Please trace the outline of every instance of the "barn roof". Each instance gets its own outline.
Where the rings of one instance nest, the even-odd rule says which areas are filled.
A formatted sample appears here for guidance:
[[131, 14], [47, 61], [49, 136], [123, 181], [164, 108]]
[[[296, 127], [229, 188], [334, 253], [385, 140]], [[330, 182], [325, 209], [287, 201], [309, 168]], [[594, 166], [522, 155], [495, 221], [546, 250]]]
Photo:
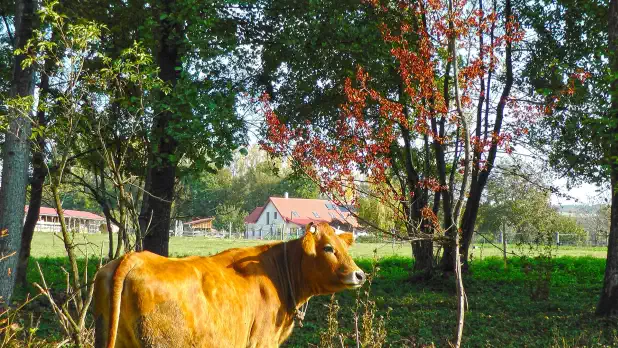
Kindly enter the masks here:
[[212, 217], [207, 217], [209, 218], [204, 218], [196, 220], [190, 221], [183, 224], [187, 225], [191, 225], [200, 223], [214, 220], [214, 218]]
[[311, 222], [321, 222], [334, 223], [349, 224], [357, 228], [359, 225], [355, 217], [352, 216], [348, 210], [342, 210], [339, 206], [328, 200], [314, 199], [270, 197], [270, 200], [278, 211], [282, 218], [286, 221], [295, 223], [301, 225], [305, 225]]
[[[89, 212], [74, 210], [64, 209], [63, 212], [65, 217], [69, 218], [76, 218], [90, 220], [104, 220], [104, 218], [96, 214]], [[58, 216], [57, 212], [55, 208], [45, 207], [40, 207], [39, 216]], [[25, 205], [25, 212], [27, 213], [29, 207]]]

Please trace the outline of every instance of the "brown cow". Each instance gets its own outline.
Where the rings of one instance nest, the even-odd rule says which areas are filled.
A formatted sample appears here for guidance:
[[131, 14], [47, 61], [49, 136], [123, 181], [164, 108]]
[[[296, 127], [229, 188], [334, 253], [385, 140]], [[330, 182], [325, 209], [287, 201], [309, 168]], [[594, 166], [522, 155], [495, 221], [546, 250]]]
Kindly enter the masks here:
[[346, 289], [360, 287], [366, 279], [365, 275], [348, 254], [347, 248], [354, 241], [351, 233], [337, 235], [328, 224], [308, 225], [304, 236], [299, 239], [245, 248], [231, 249], [210, 257], [165, 258], [149, 252], [130, 253], [105, 265], [97, 274], [95, 284], [96, 347], [278, 347], [291, 334], [297, 309], [314, 295], [329, 294]]

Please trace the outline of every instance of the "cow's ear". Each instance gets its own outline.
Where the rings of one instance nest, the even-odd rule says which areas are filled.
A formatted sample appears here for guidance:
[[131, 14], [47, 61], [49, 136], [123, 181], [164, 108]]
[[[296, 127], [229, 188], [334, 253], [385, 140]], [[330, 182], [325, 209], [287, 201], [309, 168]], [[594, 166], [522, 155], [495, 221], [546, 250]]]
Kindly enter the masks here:
[[349, 247], [354, 243], [354, 237], [353, 233], [342, 233], [337, 236]]
[[306, 254], [313, 256], [317, 255], [316, 254], [316, 239], [314, 235], [314, 232], [310, 232], [308, 227], [304, 236], [302, 239], [302, 247]]
[[312, 222], [308, 223], [310, 224], [307, 224], [305, 233], [307, 234], [311, 234], [315, 237], [319, 236], [319, 230], [317, 225]]

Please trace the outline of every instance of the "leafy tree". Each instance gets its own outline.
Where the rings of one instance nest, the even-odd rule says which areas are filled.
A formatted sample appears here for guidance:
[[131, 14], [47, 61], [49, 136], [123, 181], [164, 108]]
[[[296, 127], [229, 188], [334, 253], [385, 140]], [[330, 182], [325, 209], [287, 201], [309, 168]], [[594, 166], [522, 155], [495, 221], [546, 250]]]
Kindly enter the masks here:
[[215, 174], [209, 173], [205, 173], [197, 174], [185, 177], [181, 184], [183, 192], [176, 202], [176, 218], [183, 219], [193, 217], [209, 217], [215, 215], [217, 206], [226, 203], [229, 198], [234, 196], [231, 191], [233, 178], [229, 169], [225, 168]]
[[397, 221], [394, 216], [392, 209], [387, 206], [379, 200], [368, 196], [360, 197], [358, 201], [358, 215], [361, 221], [371, 221], [380, 230], [384, 230], [388, 231], [394, 229], [401, 228], [401, 226], [396, 226]]
[[479, 230], [486, 232], [495, 232], [499, 231], [506, 232], [505, 227], [511, 231], [509, 240], [524, 246], [538, 246], [542, 247], [555, 245], [555, 233], [574, 235], [580, 240], [587, 234], [574, 218], [562, 215], [551, 205], [550, 192], [537, 182], [533, 183], [519, 176], [508, 173], [496, 176], [489, 182], [486, 201], [481, 206], [479, 217]]
[[591, 223], [588, 229], [588, 233], [589, 232], [593, 238], [593, 242], [603, 244], [607, 241], [609, 234], [611, 218], [611, 206], [607, 204], [599, 205], [594, 214]]
[[[233, 150], [243, 143], [244, 122], [236, 112], [237, 93], [241, 88], [241, 69], [232, 69], [246, 55], [237, 48], [236, 11], [228, 3], [213, 1], [209, 6], [193, 1], [174, 2], [166, 1], [153, 2], [133, 1], [129, 3], [89, 0], [85, 2], [64, 2], [56, 7], [73, 23], [92, 21], [106, 26], [97, 47], [98, 54], [115, 61], [124, 69], [130, 69], [119, 62], [126, 50], [133, 49], [136, 38], [147, 55], [152, 56], [159, 67], [157, 74], [166, 82], [146, 92], [133, 81], [122, 81], [122, 87], [113, 82], [106, 86], [99, 86], [114, 102], [100, 105], [104, 110], [88, 132], [96, 131], [99, 136], [95, 141], [82, 143], [82, 151], [112, 154], [112, 156], [79, 156], [79, 165], [93, 174], [75, 178], [100, 205], [107, 218], [112, 220], [119, 219], [110, 211], [117, 197], [126, 195], [132, 206], [142, 207], [141, 228], [148, 226], [158, 229], [159, 233], [150, 233], [154, 238], [153, 247], [165, 249], [170, 207], [174, 197], [176, 180], [192, 172], [213, 171], [231, 162]], [[133, 160], [125, 166], [123, 176], [134, 178], [129, 187], [142, 186], [142, 190], [133, 190], [109, 196], [109, 188], [120, 190], [109, 171], [99, 170], [102, 162], [127, 156]], [[107, 67], [100, 55], [82, 67], [87, 73], [96, 73]], [[140, 125], [128, 139], [127, 129], [136, 125], [127, 121], [132, 118]], [[145, 110], [138, 119], [134, 118], [136, 107]], [[155, 173], [165, 174], [162, 180], [150, 180]], [[155, 209], [155, 221], [145, 218]], [[92, 151], [89, 145], [105, 151]], [[169, 84], [175, 87], [168, 91]], [[169, 198], [162, 200], [152, 197]]]
[[618, 154], [616, 136], [618, 121], [618, 60], [615, 53], [618, 46], [618, 2], [614, 0], [609, 2], [596, 1], [583, 3], [576, 1], [557, 1], [548, 6], [546, 1], [518, 2], [517, 7], [521, 8], [524, 23], [534, 34], [528, 44], [530, 58], [525, 66], [523, 83], [527, 83], [530, 89], [546, 95], [542, 103], [548, 106], [556, 106], [538, 126], [531, 129], [532, 140], [544, 151], [549, 154], [550, 162], [567, 175], [571, 182], [590, 181], [600, 183], [610, 180], [612, 192], [612, 208], [607, 262], [604, 285], [597, 310], [598, 315], [616, 315], [618, 311], [618, 215], [618, 195], [616, 189], [618, 182]]
[[[345, 81], [342, 91], [346, 97], [339, 105], [333, 104], [330, 113], [300, 113], [296, 115], [312, 114], [310, 125], [283, 106], [278, 90], [274, 88], [273, 109], [267, 107], [268, 137], [265, 147], [274, 153], [290, 157], [327, 192], [342, 200], [358, 187], [354, 176], [361, 173], [375, 190], [370, 193], [383, 202], [397, 202], [391, 208], [396, 219], [406, 226], [396, 234], [411, 241], [416, 261], [415, 270], [431, 273], [434, 267], [433, 242], [436, 232], [445, 231], [450, 241], [456, 240], [465, 190], [456, 188], [456, 171], [461, 168], [463, 186], [467, 185], [468, 177], [467, 164], [473, 163], [471, 200], [479, 199], [499, 147], [507, 147], [510, 136], [501, 132], [502, 119], [512, 83], [512, 45], [520, 40], [522, 35], [511, 13], [510, 1], [506, 1], [502, 9], [495, 6], [490, 16], [468, 5], [456, 4], [451, 17], [445, 4], [429, 2], [402, 4], [374, 1], [375, 9], [360, 9], [354, 12], [356, 16], [365, 16], [359, 22], [369, 26], [377, 24], [383, 41], [374, 43], [376, 54], [367, 60], [359, 59], [354, 62], [363, 65], [357, 71], [355, 80], [342, 73], [339, 78]], [[496, 71], [498, 59], [503, 57], [506, 63], [506, 77], [500, 100], [491, 113], [495, 119], [493, 132], [489, 132], [489, 107], [482, 101], [490, 99], [489, 89], [476, 95], [473, 86], [485, 86], [484, 77]], [[442, 259], [446, 270], [454, 270], [454, 245], [448, 244]], [[462, 56], [451, 45], [458, 40], [479, 42], [480, 51], [469, 46]], [[477, 114], [476, 133], [472, 139], [473, 150], [470, 154], [470, 134], [464, 114]], [[469, 199], [463, 219], [475, 218], [478, 204]], [[444, 221], [440, 224], [437, 218], [440, 207]], [[495, 40], [483, 43], [484, 36], [492, 36]], [[474, 20], [453, 20], [453, 16], [459, 18], [474, 18]], [[504, 48], [504, 57], [499, 52], [498, 47]], [[377, 184], [385, 183], [387, 190]], [[464, 250], [467, 239], [464, 233]]]
[[320, 193], [317, 185], [307, 177], [297, 172], [289, 172], [283, 173], [284, 177], [282, 179], [276, 186], [273, 191], [275, 195], [281, 195], [287, 192], [292, 197], [312, 199], [318, 199]]
[[230, 226], [233, 232], [244, 231], [244, 219], [248, 213], [239, 207], [222, 204], [217, 206], [216, 211], [216, 218], [212, 225], [216, 228], [221, 231], [229, 231]]
[[296, 174], [288, 168], [282, 168], [282, 161], [268, 159], [265, 153], [256, 147], [251, 147], [247, 156], [241, 155], [228, 167], [219, 170], [216, 174], [208, 173], [186, 177], [181, 184], [183, 193], [177, 201], [176, 218], [215, 216], [215, 226], [222, 228], [229, 228], [229, 221], [233, 222], [235, 228], [242, 228], [246, 215], [258, 206], [262, 206], [271, 196], [283, 196], [286, 191], [291, 197], [306, 198], [317, 198], [318, 192], [317, 186], [308, 178]]
[[221, 168], [232, 159], [232, 153], [242, 142], [241, 133], [244, 129], [242, 121], [237, 116], [234, 109], [236, 90], [229, 79], [217, 70], [224, 68], [218, 58], [230, 53], [235, 45], [235, 26], [224, 12], [217, 9], [225, 3], [214, 1], [209, 7], [198, 1], [177, 1], [163, 0], [150, 4], [148, 11], [155, 20], [151, 26], [153, 34], [152, 52], [156, 52], [155, 60], [159, 67], [159, 78], [171, 86], [171, 93], [158, 92], [159, 102], [153, 105], [154, 113], [149, 138], [149, 152], [140, 217], [140, 227], [144, 236], [144, 249], [163, 255], [168, 255], [168, 246], [171, 206], [177, 174], [178, 161], [186, 155], [199, 168]]
[[[47, 166], [50, 192], [52, 201], [57, 213], [60, 226], [60, 233], [69, 263], [67, 278], [67, 290], [73, 294], [73, 301], [65, 305], [64, 310], [60, 310], [49, 294], [49, 290], [38, 287], [41, 293], [49, 298], [55, 313], [60, 321], [65, 332], [76, 346], [82, 346], [88, 339], [86, 317], [94, 289], [94, 284], [88, 282], [87, 261], [84, 270], [80, 270], [77, 260], [80, 249], [74, 241], [74, 233], [66, 223], [61, 193], [65, 185], [68, 174], [80, 153], [79, 148], [91, 140], [84, 131], [85, 125], [89, 123], [88, 116], [97, 111], [89, 101], [94, 86], [101, 82], [96, 74], [91, 74], [83, 68], [89, 60], [100, 58], [94, 52], [102, 30], [102, 25], [91, 22], [77, 24], [67, 23], [66, 18], [54, 11], [54, 2], [40, 10], [41, 20], [49, 23], [53, 30], [58, 32], [61, 43], [48, 41], [45, 30], [35, 30], [34, 35], [18, 53], [28, 53], [23, 62], [23, 67], [35, 67], [50, 59], [57, 68], [55, 78], [58, 88], [54, 98], [40, 100], [39, 107], [48, 110], [54, 110], [53, 122], [37, 130], [44, 133], [44, 137], [51, 140], [46, 146], [49, 152]], [[87, 260], [89, 252], [85, 251]], [[108, 59], [107, 64], [112, 65]]]
[[[47, 169], [45, 166], [45, 150], [46, 140], [42, 131], [48, 122], [48, 111], [44, 108], [39, 108], [36, 113], [36, 117], [33, 121], [34, 133], [34, 142], [32, 148], [32, 174], [29, 180], [29, 198], [27, 215], [23, 226], [17, 271], [17, 282], [24, 286], [27, 284], [26, 275], [28, 262], [30, 255], [30, 248], [36, 225], [38, 220], [43, 197], [43, 187], [47, 173]], [[49, 57], [45, 59], [41, 73], [40, 71], [39, 95], [39, 99], [45, 101], [50, 97], [50, 76], [55, 68], [53, 59]], [[51, 43], [57, 41], [57, 33], [52, 31]]]
[[521, 74], [516, 83], [529, 94], [537, 93], [543, 97], [536, 102], [547, 108], [544, 117], [530, 125], [529, 134], [533, 144], [548, 155], [550, 164], [569, 179], [569, 185], [583, 182], [606, 182], [609, 177], [609, 165], [603, 143], [611, 142], [610, 125], [605, 118], [610, 107], [610, 96], [609, 87], [610, 71], [607, 58], [608, 32], [608, 3], [601, 1], [580, 2], [576, 1], [542, 1], [515, 1], [515, 6], [520, 14], [522, 24], [533, 34], [523, 43], [523, 48], [528, 54]]

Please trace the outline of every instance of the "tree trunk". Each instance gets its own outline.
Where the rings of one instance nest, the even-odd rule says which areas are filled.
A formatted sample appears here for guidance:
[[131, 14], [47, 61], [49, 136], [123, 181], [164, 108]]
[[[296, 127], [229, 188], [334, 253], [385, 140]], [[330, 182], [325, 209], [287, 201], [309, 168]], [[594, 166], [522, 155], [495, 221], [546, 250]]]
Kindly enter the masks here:
[[468, 269], [469, 247], [471, 243], [476, 223], [476, 219], [478, 215], [482, 193], [485, 187], [487, 179], [486, 172], [481, 172], [477, 180], [472, 179], [470, 192], [466, 204], [464, 214], [462, 218], [462, 242], [460, 248], [460, 253], [462, 257], [463, 265], [462, 267], [464, 271]]
[[414, 264], [413, 271], [416, 273], [423, 274], [424, 277], [430, 277], [433, 272], [434, 267], [433, 246], [432, 241], [417, 241], [412, 243], [412, 248], [414, 260]]
[[76, 247], [74, 242], [72, 233], [69, 230], [70, 226], [67, 226], [60, 196], [58, 189], [59, 189], [60, 183], [56, 181], [55, 183], [52, 177], [51, 189], [54, 203], [61, 227], [61, 231], [62, 239], [71, 269], [71, 278], [73, 290], [76, 291], [76, 305], [80, 310], [83, 306], [83, 297], [79, 269], [75, 252]]
[[[21, 242], [25, 202], [27, 178], [30, 150], [29, 138], [31, 134], [31, 127], [29, 115], [12, 109], [9, 114], [10, 118], [9, 127], [5, 136], [5, 141], [2, 151], [3, 161], [0, 194], [0, 257], [4, 258], [0, 264], [0, 271], [2, 275], [0, 283], [0, 300], [9, 303], [15, 284], [16, 279], [14, 271], [18, 261], [18, 254]], [[32, 36], [34, 17], [35, 2], [30, 0], [17, 0], [16, 4], [15, 21], [15, 47], [23, 47], [28, 39]], [[22, 69], [21, 63], [26, 56], [18, 55], [14, 61], [10, 97], [20, 97], [33, 96], [33, 68]], [[23, 112], [30, 113], [29, 109]]]
[[[401, 131], [404, 142], [403, 161], [405, 172], [405, 183], [402, 181], [404, 195], [411, 197], [416, 197], [407, 206], [406, 212], [408, 216], [408, 221], [407, 232], [410, 237], [419, 235], [418, 225], [424, 234], [430, 234], [423, 221], [421, 210], [426, 206], [428, 198], [427, 193], [422, 190], [419, 186], [419, 175], [412, 160], [412, 144], [410, 130], [402, 124], [400, 124]], [[433, 254], [433, 240], [424, 240], [411, 242], [413, 258], [415, 259], [413, 271], [423, 278], [426, 278], [432, 275], [434, 269]], [[409, 119], [409, 111], [405, 99], [403, 85], [399, 85], [399, 99], [403, 106], [406, 118]], [[426, 138], [426, 152], [428, 150]], [[407, 187], [407, 194], [405, 193]]]
[[37, 140], [37, 149], [34, 151], [32, 159], [33, 167], [33, 175], [30, 187], [30, 195], [28, 211], [23, 228], [19, 259], [17, 270], [17, 283], [23, 286], [27, 285], [26, 277], [31, 248], [31, 244], [34, 232], [38, 219], [42, 200], [43, 186], [47, 172], [43, 162], [44, 162], [43, 154], [42, 150], [45, 144], [45, 139], [40, 137]]
[[[468, 268], [468, 264], [469, 248], [472, 240], [482, 193], [484, 189], [495, 162], [498, 148], [498, 139], [494, 138], [487, 157], [484, 170], [478, 172], [478, 179], [472, 181], [469, 196], [467, 200], [461, 224], [462, 236], [462, 242], [460, 248], [464, 270]], [[512, 44], [507, 39], [505, 51], [506, 79], [499, 102], [496, 109], [496, 118], [493, 132], [496, 136], [501, 134], [501, 128], [504, 117], [504, 112], [514, 80], [512, 58]], [[444, 248], [442, 267], [443, 271], [454, 271], [454, 265], [452, 256], [453, 252], [451, 245]], [[506, 0], [504, 9], [505, 27], [506, 33], [511, 33], [512, 29], [508, 24], [512, 16], [512, 5], [510, 0]], [[480, 129], [480, 123], [476, 126]]]
[[[618, 169], [615, 163], [612, 166], [612, 178], [611, 182], [613, 189], [612, 195], [611, 220], [610, 234], [609, 235], [607, 260], [604, 278], [603, 287], [598, 305], [595, 313], [600, 316], [618, 316], [618, 193], [616, 189], [618, 186]], [[614, 0], [613, 3], [618, 2], [618, 0]]]
[[[600, 316], [618, 316], [618, 189], [618, 142], [613, 138], [614, 134], [618, 134], [618, 126], [614, 126], [614, 131], [610, 134], [613, 137], [609, 141], [609, 159], [611, 167], [612, 203], [611, 204], [611, 220], [609, 237], [608, 242], [608, 250], [606, 267], [603, 286], [599, 303], [597, 307], [596, 314]], [[615, 125], [618, 120], [618, 57], [617, 53], [618, 47], [618, 0], [612, 0], [610, 3], [608, 33], [609, 38], [610, 66], [612, 79], [610, 91], [612, 102], [609, 116]]]
[[[410, 131], [406, 128], [402, 126], [402, 133], [404, 140], [404, 150], [406, 173], [407, 183], [409, 192], [414, 194], [415, 199], [410, 205], [410, 221], [419, 222], [421, 229], [425, 232], [426, 228], [422, 227], [425, 223], [422, 220], [421, 210], [426, 204], [425, 196], [422, 192], [418, 185], [418, 174], [414, 168], [412, 161], [411, 145], [410, 136]], [[413, 271], [420, 274], [425, 278], [430, 276], [433, 272], [434, 267], [433, 256], [433, 242], [430, 240], [425, 240], [421, 241], [416, 241], [412, 242], [412, 250], [415, 261]], [[411, 236], [418, 235], [416, 223], [408, 224], [408, 234]]]
[[[170, 133], [171, 126], [176, 122], [174, 113], [168, 108], [162, 108], [156, 115], [154, 122], [151, 149], [146, 177], [144, 197], [139, 219], [144, 249], [164, 256], [168, 256], [171, 204], [173, 199], [176, 173], [176, 163], [174, 158], [177, 146], [177, 142]], [[183, 39], [183, 28], [181, 23], [172, 16], [168, 16], [161, 21], [159, 45], [157, 55], [157, 62], [160, 68], [159, 77], [174, 88], [180, 76], [182, 65], [181, 61], [180, 46]], [[174, 1], [167, 0], [161, 2], [161, 13], [171, 14]], [[160, 93], [161, 100], [166, 100], [164, 94]]]
[[[31, 244], [34, 232], [39, 216], [42, 199], [43, 187], [47, 173], [44, 161], [45, 138], [41, 136], [37, 136], [36, 141], [36, 146], [32, 152], [32, 162], [33, 172], [30, 184], [30, 193], [29, 206], [22, 233], [22, 237], [17, 270], [17, 283], [23, 286], [27, 285], [26, 275], [31, 249]], [[53, 66], [53, 59], [47, 59], [45, 63], [45, 70], [41, 73], [40, 92], [39, 100], [44, 101], [49, 91], [49, 74]], [[37, 126], [46, 126], [47, 124], [45, 109], [40, 109], [37, 113]], [[52, 43], [54, 40], [54, 34], [52, 34]]]

